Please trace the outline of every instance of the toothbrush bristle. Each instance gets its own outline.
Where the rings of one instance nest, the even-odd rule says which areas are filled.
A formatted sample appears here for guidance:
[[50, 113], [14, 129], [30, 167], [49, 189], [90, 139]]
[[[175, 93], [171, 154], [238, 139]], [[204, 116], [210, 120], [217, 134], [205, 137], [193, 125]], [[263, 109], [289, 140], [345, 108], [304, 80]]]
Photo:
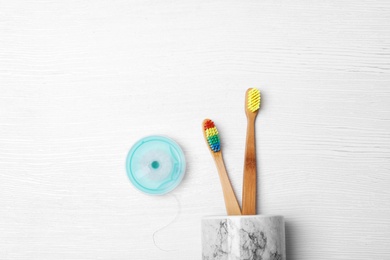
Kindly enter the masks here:
[[204, 122], [204, 129], [208, 144], [209, 144], [210, 149], [214, 152], [219, 152], [220, 150], [220, 141], [218, 131], [213, 121], [209, 119]]
[[251, 112], [255, 112], [259, 109], [260, 105], [261, 98], [259, 89], [253, 88], [249, 91], [248, 90], [247, 99], [247, 104], [248, 108]]

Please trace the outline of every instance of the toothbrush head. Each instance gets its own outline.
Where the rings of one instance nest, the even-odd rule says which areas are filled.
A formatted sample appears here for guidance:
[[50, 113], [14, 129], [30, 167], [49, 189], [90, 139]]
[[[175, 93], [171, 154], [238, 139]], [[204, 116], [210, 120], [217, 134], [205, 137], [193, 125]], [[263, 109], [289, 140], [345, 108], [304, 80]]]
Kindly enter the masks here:
[[254, 113], [258, 111], [260, 107], [261, 98], [259, 89], [253, 88], [252, 88], [247, 90], [247, 108], [250, 112]]
[[205, 138], [208, 145], [210, 149], [213, 153], [219, 152], [221, 151], [220, 144], [220, 140], [218, 131], [213, 121], [209, 119], [205, 119], [203, 122], [203, 129]]

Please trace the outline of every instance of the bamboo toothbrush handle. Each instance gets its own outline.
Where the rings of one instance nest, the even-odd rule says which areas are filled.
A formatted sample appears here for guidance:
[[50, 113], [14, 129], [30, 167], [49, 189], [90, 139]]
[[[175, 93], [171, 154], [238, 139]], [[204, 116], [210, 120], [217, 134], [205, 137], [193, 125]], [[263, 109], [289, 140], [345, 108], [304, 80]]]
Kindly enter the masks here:
[[223, 192], [226, 210], [228, 215], [241, 215], [241, 210], [233, 189], [226, 170], [223, 160], [222, 153], [218, 153], [214, 154], [213, 158], [214, 158], [218, 172]]
[[242, 209], [242, 215], [256, 215], [256, 191], [257, 187], [256, 174], [257, 176], [256, 169], [257, 169], [256, 164], [256, 157], [255, 134], [255, 126], [254, 122], [255, 118], [253, 117], [248, 117], [247, 133], [246, 138], [246, 146], [244, 164], [243, 194]]

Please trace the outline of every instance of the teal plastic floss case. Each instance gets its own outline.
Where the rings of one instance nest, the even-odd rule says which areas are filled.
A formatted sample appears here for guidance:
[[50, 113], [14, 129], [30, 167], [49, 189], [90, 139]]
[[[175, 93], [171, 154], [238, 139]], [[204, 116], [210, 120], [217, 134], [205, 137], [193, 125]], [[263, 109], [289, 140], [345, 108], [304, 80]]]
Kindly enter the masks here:
[[139, 190], [145, 193], [153, 195], [161, 195], [170, 192], [179, 185], [185, 173], [186, 162], [183, 151], [177, 143], [171, 139], [163, 136], [159, 136], [148, 136], [140, 140], [133, 145], [128, 154], [126, 164], [127, 174], [132, 184]]

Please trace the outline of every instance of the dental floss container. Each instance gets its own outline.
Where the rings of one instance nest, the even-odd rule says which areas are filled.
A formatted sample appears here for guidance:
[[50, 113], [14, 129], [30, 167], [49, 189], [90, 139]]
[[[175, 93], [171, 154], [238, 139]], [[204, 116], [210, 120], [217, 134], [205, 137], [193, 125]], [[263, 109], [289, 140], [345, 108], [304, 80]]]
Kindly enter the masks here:
[[177, 143], [171, 139], [163, 136], [154, 135], [142, 138], [133, 145], [128, 154], [126, 162], [126, 166], [127, 174], [132, 184], [139, 190], [145, 193], [153, 195], [162, 195], [171, 191], [179, 185], [185, 173], [186, 164], [183, 151]]

